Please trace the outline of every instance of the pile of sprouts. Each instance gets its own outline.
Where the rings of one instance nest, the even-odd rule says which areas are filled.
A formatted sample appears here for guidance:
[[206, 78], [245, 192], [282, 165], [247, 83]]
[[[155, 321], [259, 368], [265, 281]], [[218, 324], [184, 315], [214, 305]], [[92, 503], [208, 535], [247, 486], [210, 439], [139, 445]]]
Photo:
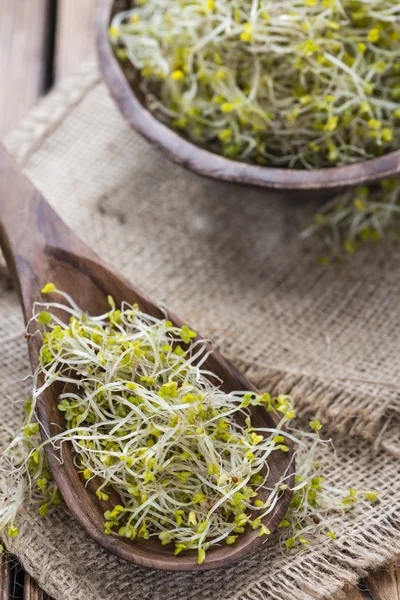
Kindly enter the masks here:
[[185, 133], [192, 141], [230, 158], [265, 165], [308, 168], [347, 164], [377, 156], [400, 147], [400, 4], [397, 0], [259, 0], [195, 0], [188, 2], [177, 0], [141, 0], [133, 9], [116, 14], [111, 24], [110, 38], [120, 59], [130, 61], [140, 73], [144, 93], [150, 109], [170, 126]]
[[[280, 527], [285, 533], [282, 538], [287, 550], [296, 543], [307, 544], [317, 531], [329, 538], [336, 538], [332, 526], [357, 499], [356, 490], [339, 490], [325, 482], [322, 463], [316, 460], [317, 449], [324, 443], [318, 435], [322, 424], [317, 420], [311, 421], [307, 432], [296, 431], [290, 426], [295, 413], [290, 397], [248, 392], [223, 392], [217, 378], [203, 367], [212, 349], [187, 326], [178, 327], [165, 319], [158, 319], [125, 302], [119, 309], [109, 296], [110, 311], [98, 316], [90, 316], [82, 311], [69, 295], [47, 283], [42, 293], [57, 294], [62, 301], [35, 304], [33, 321], [39, 326], [35, 334], [43, 338], [32, 401], [28, 401], [26, 421], [3, 454], [2, 467], [9, 483], [0, 500], [0, 530], [7, 526], [9, 536], [19, 535], [14, 521], [27, 493], [39, 500], [39, 513], [44, 516], [52, 505], [59, 505], [62, 499], [48, 469], [43, 448], [47, 443], [61, 449], [64, 442], [71, 442], [76, 467], [86, 481], [94, 480], [97, 497], [104, 505], [104, 530], [106, 534], [122, 536], [131, 540], [157, 538], [162, 545], [171, 545], [175, 555], [195, 549], [200, 564], [205, 560], [207, 549], [220, 544], [234, 544], [247, 527], [256, 530], [261, 537], [271, 534], [263, 522], [290, 485], [293, 492], [290, 508]], [[56, 382], [62, 387], [58, 407], [65, 415], [65, 430], [41, 443], [34, 415], [37, 398], [49, 386]], [[287, 453], [292, 442], [296, 446], [297, 474], [293, 485], [288, 470], [275, 485], [269, 483], [269, 465], [277, 453]], [[253, 427], [250, 409], [254, 405], [279, 416], [276, 428]], [[378, 497], [372, 492], [362, 492], [373, 503]], [[116, 492], [120, 500], [112, 502]]]
[[329, 201], [315, 214], [312, 222], [302, 233], [302, 238], [308, 238], [313, 235], [319, 235], [323, 240], [328, 255], [319, 257], [320, 264], [327, 264], [333, 259], [342, 259], [355, 253], [364, 245], [378, 242], [389, 234], [394, 238], [398, 238], [399, 234], [400, 200], [400, 186], [398, 181], [394, 179], [387, 179], [374, 186], [358, 186], [345, 192]]

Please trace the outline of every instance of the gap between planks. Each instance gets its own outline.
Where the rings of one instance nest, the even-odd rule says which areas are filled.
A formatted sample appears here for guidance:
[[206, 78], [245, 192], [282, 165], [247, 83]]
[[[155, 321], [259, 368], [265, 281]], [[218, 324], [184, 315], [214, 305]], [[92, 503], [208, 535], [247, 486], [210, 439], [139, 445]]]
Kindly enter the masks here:
[[9, 596], [11, 576], [11, 564], [10, 559], [5, 552], [0, 554], [0, 600], [9, 600]]
[[8, 133], [48, 89], [55, 79], [56, 83], [63, 78], [79, 70], [82, 64], [88, 61], [95, 61], [95, 19], [97, 0], [0, 0], [0, 138]]
[[25, 572], [24, 587], [24, 600], [51, 600], [51, 598], [41, 590], [33, 579]]

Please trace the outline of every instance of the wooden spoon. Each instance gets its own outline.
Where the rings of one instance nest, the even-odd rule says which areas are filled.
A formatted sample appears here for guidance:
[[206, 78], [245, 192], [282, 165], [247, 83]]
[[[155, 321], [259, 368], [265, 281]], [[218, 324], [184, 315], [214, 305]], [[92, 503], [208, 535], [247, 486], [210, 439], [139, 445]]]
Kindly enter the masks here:
[[[0, 145], [0, 243], [10, 268], [14, 273], [20, 295], [25, 321], [31, 317], [33, 302], [42, 300], [40, 289], [48, 282], [54, 282], [57, 287], [69, 293], [82, 309], [92, 314], [103, 313], [107, 308], [107, 295], [112, 294], [118, 306], [123, 300], [133, 303], [137, 302], [142, 310], [160, 318], [165, 318], [157, 305], [106, 264], [65, 225], [35, 187], [20, 171], [13, 160]], [[109, 552], [140, 565], [158, 569], [182, 571], [208, 569], [226, 565], [252, 551], [262, 544], [263, 538], [250, 528], [232, 545], [224, 545], [208, 551], [205, 563], [197, 565], [197, 553], [193, 551], [174, 557], [172, 546], [161, 546], [158, 540], [131, 541], [113, 534], [104, 534], [104, 511], [110, 508], [110, 503], [101, 502], [74, 466], [72, 449], [66, 443], [63, 447], [63, 461], [60, 463], [60, 453], [48, 443], [46, 454], [51, 471], [70, 511], [90, 536]], [[42, 439], [46, 439], [45, 429], [52, 437], [65, 427], [64, 417], [57, 407], [57, 389], [53, 387], [46, 390], [38, 401], [37, 410], [42, 427], [41, 431]], [[214, 351], [204, 366], [222, 379], [224, 390], [256, 390], [222, 355]], [[286, 482], [291, 484], [295, 475], [291, 444], [288, 440], [289, 453], [275, 452], [270, 463], [269, 483], [273, 485], [285, 474], [292, 475]], [[264, 522], [271, 531], [275, 530], [286, 512], [291, 495], [288, 490], [282, 494], [274, 508]], [[273, 427], [277, 424], [277, 417], [261, 408], [253, 408], [252, 420], [256, 426]], [[31, 369], [36, 368], [41, 343], [37, 335], [28, 340]], [[168, 315], [172, 322], [182, 325], [175, 315]]]

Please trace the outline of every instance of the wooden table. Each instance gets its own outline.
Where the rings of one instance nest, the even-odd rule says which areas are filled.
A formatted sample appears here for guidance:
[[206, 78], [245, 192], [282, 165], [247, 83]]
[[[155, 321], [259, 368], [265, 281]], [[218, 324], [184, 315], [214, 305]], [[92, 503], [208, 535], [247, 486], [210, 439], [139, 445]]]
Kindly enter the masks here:
[[[29, 108], [59, 80], [79, 69], [79, 65], [95, 57], [94, 42], [94, 11], [96, 0], [0, 0], [0, 139], [27, 113]], [[35, 582], [21, 568], [13, 557], [2, 555], [0, 559], [0, 600], [50, 600], [37, 586]], [[359, 587], [348, 591], [347, 600], [400, 600], [400, 569], [389, 567], [364, 580]]]

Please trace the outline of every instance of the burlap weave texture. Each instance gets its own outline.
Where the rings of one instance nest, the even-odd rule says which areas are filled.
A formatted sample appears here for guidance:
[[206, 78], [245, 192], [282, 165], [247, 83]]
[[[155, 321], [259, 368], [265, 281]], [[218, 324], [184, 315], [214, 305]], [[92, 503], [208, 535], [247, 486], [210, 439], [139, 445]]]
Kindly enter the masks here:
[[[368, 569], [400, 556], [399, 391], [399, 244], [383, 245], [367, 250], [344, 265], [325, 267], [316, 262], [320, 251], [317, 243], [301, 244], [298, 233], [317, 207], [318, 201], [282, 197], [267, 192], [203, 179], [172, 164], [127, 127], [95, 73], [87, 73], [69, 82], [45, 100], [6, 142], [28, 174], [62, 217], [94, 249], [150, 295], [166, 304], [204, 335], [211, 337], [225, 354], [263, 390], [291, 392], [295, 397], [303, 419], [316, 415], [326, 424], [326, 431], [334, 436], [339, 458], [331, 471], [336, 484], [381, 491], [381, 504], [376, 509], [363, 502], [343, 522], [345, 533], [333, 542], [316, 540], [303, 550], [283, 556], [273, 537], [259, 553], [226, 569], [196, 575], [163, 573], [138, 568], [111, 557], [88, 539], [64, 508], [40, 519], [28, 504], [20, 520], [21, 536], [6, 542], [41, 585], [58, 600], [170, 599], [257, 600], [273, 598], [302, 600], [341, 597], [344, 584], [352, 583]], [[16, 426], [20, 417], [19, 401], [29, 392], [29, 382], [20, 383], [28, 372], [22, 320], [15, 295], [5, 275], [1, 282], [0, 315], [1, 376], [0, 399], [4, 423]]]

